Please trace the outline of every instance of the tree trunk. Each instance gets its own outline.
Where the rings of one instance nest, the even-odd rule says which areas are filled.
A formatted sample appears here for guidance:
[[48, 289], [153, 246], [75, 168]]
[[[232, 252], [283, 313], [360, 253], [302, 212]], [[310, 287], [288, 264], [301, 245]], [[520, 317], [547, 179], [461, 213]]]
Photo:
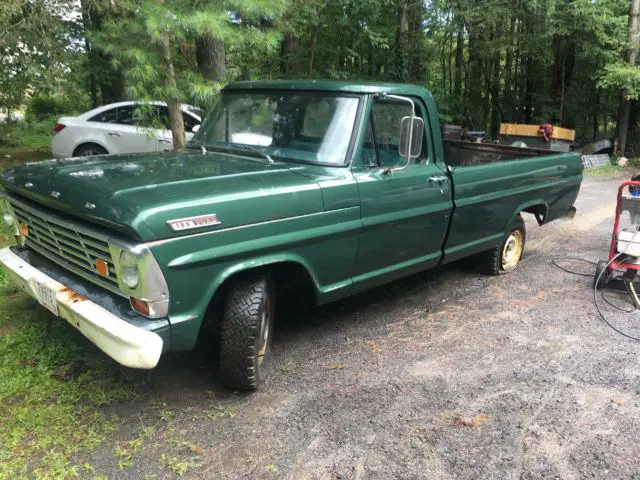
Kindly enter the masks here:
[[314, 31], [313, 37], [312, 39], [310, 56], [309, 67], [309, 77], [313, 76], [314, 67], [314, 63], [316, 51], [317, 42], [319, 31], [320, 26], [317, 26]]
[[197, 38], [195, 42], [195, 52], [198, 71], [207, 79], [214, 81], [225, 81], [227, 77], [226, 56], [225, 45], [223, 41], [215, 38], [211, 35], [207, 35], [202, 37]]
[[407, 41], [408, 57], [407, 61], [408, 65], [408, 76], [410, 82], [420, 83], [424, 82], [426, 73], [425, 62], [424, 35], [423, 18], [424, 12], [424, 8], [421, 2], [414, 2], [408, 6], [407, 15]]
[[534, 63], [533, 57], [528, 52], [526, 59], [524, 90], [524, 123], [532, 123], [533, 119], [534, 106], [533, 101], [535, 84], [533, 79]]
[[481, 80], [482, 71], [479, 57], [478, 36], [472, 29], [469, 33], [469, 58], [467, 71], [465, 92], [466, 96], [466, 114], [469, 124], [468, 126], [473, 129], [482, 128], [481, 124], [482, 122], [478, 115], [474, 115], [478, 106], [482, 107], [482, 85]]
[[280, 61], [280, 72], [282, 77], [297, 77], [300, 73], [300, 67], [298, 47], [298, 39], [290, 33], [285, 34], [281, 44]]
[[395, 73], [395, 80], [399, 82], [407, 82], [408, 78], [408, 63], [407, 32], [408, 28], [407, 17], [407, 4], [406, 0], [403, 1], [398, 10], [397, 20], [396, 39]]
[[[640, 12], [640, 0], [631, 0], [628, 27], [628, 41], [629, 45], [628, 56], [628, 63], [631, 67], [635, 66], [638, 53], [638, 42], [639, 38], [638, 23]], [[629, 93], [627, 89], [623, 89], [620, 102], [618, 126], [618, 151], [621, 156], [625, 155], [629, 126], [630, 106], [630, 100], [627, 98]]]
[[499, 127], [502, 116], [500, 102], [500, 86], [501, 82], [500, 73], [500, 51], [496, 51], [493, 57], [492, 63], [491, 88], [491, 134], [492, 138], [496, 138], [499, 132]]
[[512, 15], [510, 20], [509, 29], [507, 35], [507, 43], [505, 56], [504, 79], [504, 85], [502, 105], [503, 111], [506, 112], [507, 118], [511, 115], [512, 105], [513, 105], [512, 90], [513, 79], [515, 78], [514, 65], [517, 65], [517, 61], [514, 63], [514, 51], [513, 42], [515, 37], [516, 27], [516, 16]]
[[184, 149], [185, 139], [184, 122], [181, 110], [181, 104], [178, 98], [175, 97], [175, 92], [177, 92], [177, 85], [175, 75], [174, 67], [171, 55], [169, 33], [166, 31], [161, 34], [161, 40], [160, 44], [162, 61], [164, 69], [164, 87], [170, 93], [167, 102], [174, 147], [175, 151]]
[[598, 137], [599, 125], [600, 101], [600, 96], [599, 91], [596, 84], [594, 86], [593, 101], [593, 138], [594, 142]]
[[455, 75], [454, 94], [458, 102], [462, 94], [463, 85], [462, 82], [463, 78], [464, 60], [464, 49], [465, 43], [464, 36], [464, 32], [461, 27], [457, 33], [456, 45], [455, 66]]

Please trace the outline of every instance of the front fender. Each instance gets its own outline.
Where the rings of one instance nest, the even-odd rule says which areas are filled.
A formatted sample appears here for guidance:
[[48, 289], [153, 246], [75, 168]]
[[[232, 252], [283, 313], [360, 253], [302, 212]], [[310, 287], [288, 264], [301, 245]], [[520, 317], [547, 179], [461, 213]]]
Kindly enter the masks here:
[[311, 279], [313, 284], [314, 292], [317, 296], [320, 292], [320, 285], [316, 273], [310, 264], [301, 256], [291, 253], [277, 253], [279, 254], [266, 255], [244, 260], [229, 266], [219, 273], [212, 281], [208, 293], [208, 298], [211, 299], [222, 285], [231, 278], [236, 275], [258, 269], [285, 263], [293, 263], [303, 268]]
[[190, 349], [195, 343], [199, 330], [212, 298], [225, 281], [241, 272], [281, 263], [293, 263], [303, 268], [311, 280], [319, 303], [324, 303], [345, 294], [350, 286], [361, 223], [359, 208], [349, 208], [324, 213], [302, 216], [217, 232], [159, 241], [150, 246], [152, 251], [163, 271], [170, 291], [170, 305], [169, 316], [172, 332], [172, 349]]
[[[235, 263], [225, 265], [223, 268], [210, 268], [211, 276], [203, 282], [196, 281], [186, 286], [193, 298], [197, 299], [195, 303], [184, 305], [183, 301], [172, 302], [174, 312], [169, 315], [171, 327], [171, 351], [189, 350], [194, 347], [211, 301], [223, 285], [233, 277], [241, 273], [286, 263], [294, 263], [305, 269], [311, 279], [316, 296], [319, 292], [319, 284], [317, 274], [308, 262], [299, 255], [291, 254], [271, 254], [242, 260]], [[173, 288], [171, 295], [185, 295], [176, 292], [177, 288]], [[193, 278], [198, 276], [194, 271]], [[179, 312], [175, 312], [179, 307]]]

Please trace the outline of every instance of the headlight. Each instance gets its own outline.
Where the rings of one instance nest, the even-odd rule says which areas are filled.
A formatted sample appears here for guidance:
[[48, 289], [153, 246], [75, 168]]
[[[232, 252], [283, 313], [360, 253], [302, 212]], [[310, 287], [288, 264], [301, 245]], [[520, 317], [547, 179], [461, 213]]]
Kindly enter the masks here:
[[3, 215], [3, 219], [5, 223], [9, 226], [12, 226], [14, 222], [13, 216], [8, 212], [4, 212]]
[[138, 286], [140, 279], [140, 274], [138, 262], [138, 258], [133, 254], [127, 250], [123, 250], [120, 255], [120, 270], [122, 277], [122, 281], [129, 289], [134, 289]]

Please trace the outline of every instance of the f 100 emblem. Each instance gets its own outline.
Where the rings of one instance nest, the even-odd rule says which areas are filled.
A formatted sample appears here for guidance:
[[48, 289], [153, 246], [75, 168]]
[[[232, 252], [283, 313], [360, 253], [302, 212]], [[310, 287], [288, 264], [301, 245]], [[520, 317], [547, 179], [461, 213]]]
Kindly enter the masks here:
[[166, 222], [173, 231], [181, 231], [202, 228], [210, 226], [220, 225], [222, 223], [217, 218], [216, 214], [207, 214], [209, 215], [204, 215], [171, 220]]

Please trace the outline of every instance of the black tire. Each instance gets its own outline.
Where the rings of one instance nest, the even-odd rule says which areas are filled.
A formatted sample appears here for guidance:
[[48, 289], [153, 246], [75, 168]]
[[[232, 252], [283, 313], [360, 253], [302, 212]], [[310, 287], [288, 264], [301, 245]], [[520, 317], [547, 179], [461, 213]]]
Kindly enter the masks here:
[[603, 289], [609, 281], [610, 275], [606, 270], [608, 262], [604, 261], [599, 261], [596, 267], [595, 275], [593, 281], [593, 288], [597, 290]]
[[232, 287], [226, 299], [220, 330], [220, 380], [224, 386], [231, 389], [256, 390], [265, 379], [265, 366], [269, 353], [273, 329], [275, 309], [275, 298], [273, 284], [270, 276], [265, 274], [239, 281]]
[[107, 150], [99, 145], [92, 143], [88, 143], [80, 145], [76, 148], [73, 154], [74, 157], [88, 156], [101, 155], [108, 154]]
[[[515, 269], [521, 258], [526, 241], [526, 229], [524, 221], [519, 213], [512, 223], [505, 236], [498, 246], [488, 251], [481, 254], [481, 270], [486, 274], [495, 276], [505, 274]], [[514, 235], [518, 236], [520, 244], [508, 263], [506, 261], [506, 251], [507, 243], [513, 242]]]

